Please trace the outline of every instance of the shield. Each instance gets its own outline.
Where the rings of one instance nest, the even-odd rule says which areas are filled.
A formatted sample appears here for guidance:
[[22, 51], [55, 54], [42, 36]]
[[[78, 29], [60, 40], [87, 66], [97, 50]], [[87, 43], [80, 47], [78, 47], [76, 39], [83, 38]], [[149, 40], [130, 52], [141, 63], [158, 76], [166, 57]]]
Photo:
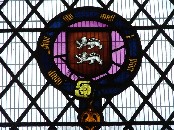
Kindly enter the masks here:
[[72, 32], [67, 32], [67, 36], [66, 40], [67, 46], [67, 59], [68, 63], [67, 63], [70, 70], [74, 72], [76, 74], [80, 76], [88, 77], [90, 78], [98, 76], [107, 72], [111, 66], [112, 57], [111, 48], [111, 32], [107, 32], [89, 31], [79, 32], [74, 31]]

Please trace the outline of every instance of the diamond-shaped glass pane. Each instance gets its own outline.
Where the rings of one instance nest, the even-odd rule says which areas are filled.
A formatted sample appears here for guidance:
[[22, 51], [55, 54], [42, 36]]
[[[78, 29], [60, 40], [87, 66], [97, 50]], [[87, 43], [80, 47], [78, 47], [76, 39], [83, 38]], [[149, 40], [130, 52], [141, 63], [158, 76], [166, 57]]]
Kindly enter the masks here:
[[138, 74], [135, 77], [133, 81], [134, 81], [134, 82], [138, 87], [144, 95], [147, 95], [150, 91], [153, 86], [153, 84], [154, 86], [159, 79], [160, 78], [160, 74], [155, 69], [148, 61], [148, 60], [143, 57], [141, 66], [139, 72], [138, 70]]
[[4, 17], [0, 16], [0, 29], [9, 29], [10, 27], [9, 26], [3, 18]]
[[107, 3], [111, 0], [101, 0], [106, 6], [107, 4]]
[[96, 1], [98, 0], [87, 1], [89, 0], [82, 1], [84, 0], [79, 0], [76, 6], [74, 7], [78, 7], [89, 6], [94, 6], [95, 4], [95, 7], [101, 7], [101, 5]]
[[79, 113], [75, 112], [74, 108], [70, 107], [63, 116], [60, 120], [60, 121], [65, 122], [78, 122], [77, 118], [78, 114]]
[[31, 10], [30, 8], [25, 1], [15, 1], [12, 0], [8, 1], [6, 5], [3, 7], [2, 11], [6, 17], [7, 17], [10, 22], [11, 20], [11, 22], [14, 27], [18, 27], [21, 23], [26, 17]]
[[40, 0], [29, 0], [34, 7], [39, 1]]
[[138, 115], [135, 119], [137, 121], [160, 121], [160, 120], [156, 115], [151, 109], [148, 105], [145, 105]]
[[172, 17], [170, 21], [169, 20], [168, 25], [174, 25], [174, 17]]
[[1, 112], [0, 113], [0, 122], [9, 122], [7, 120]]
[[146, 11], [150, 14], [152, 18], [154, 18], [157, 23], [159, 24], [163, 24], [165, 20], [172, 11], [174, 7], [174, 5], [171, 6], [170, 1], [168, 0], [156, 1], [150, 0], [146, 6], [145, 7]]
[[42, 6], [41, 4], [37, 10], [41, 15], [47, 22], [50, 21], [50, 20], [61, 12], [64, 12], [62, 11], [66, 10], [66, 8], [62, 3], [60, 0], [56, 0], [49, 2], [51, 1], [44, 0], [42, 4]]
[[166, 76], [172, 83], [173, 85], [174, 83], [174, 77], [173, 79], [174, 71], [174, 65], [170, 70]]
[[40, 70], [40, 68], [39, 68], [35, 59], [33, 59], [23, 72], [18, 78], [24, 85], [24, 86], [33, 98], [34, 97], [37, 95], [37, 94], [42, 88], [46, 83], [46, 81]]
[[[155, 34], [156, 34], [157, 30], [139, 30], [137, 31], [140, 38], [142, 48], [144, 51], [145, 48], [149, 43]], [[133, 24], [136, 22], [137, 22], [136, 20]], [[138, 22], [141, 23], [141, 21]], [[138, 26], [137, 24], [136, 26]]]
[[[122, 120], [120, 118], [110, 106], [111, 105], [107, 105], [103, 112], [104, 120], [104, 121], [109, 122], [122, 122]], [[105, 101], [104, 100], [104, 102], [105, 102]]]
[[16, 74], [19, 70], [21, 68], [31, 55], [28, 50], [20, 40], [18, 37], [15, 37], [5, 49], [0, 55], [5, 62], [7, 64], [14, 74]]
[[22, 122], [47, 122], [45, 120], [38, 110], [37, 110], [35, 106], [33, 106], [26, 115], [23, 119]]
[[163, 118], [167, 120], [170, 115], [174, 110], [173, 106], [174, 100], [173, 98], [174, 96], [173, 90], [171, 88], [167, 83], [163, 81], [156, 90], [153, 94], [151, 98], [149, 99], [149, 103], [150, 101], [152, 105], [153, 105]]
[[[173, 40], [173, 44], [172, 43], [170, 43], [172, 46], [174, 46], [174, 29], [164, 29], [165, 33]], [[171, 24], [174, 25], [174, 16], [173, 19], [171, 20]], [[173, 21], [172, 20], [173, 20]], [[169, 23], [170, 24], [170, 23]]]
[[[161, 130], [162, 126], [163, 125], [133, 125], [134, 130]], [[167, 130], [167, 129], [166, 128], [166, 130]]]
[[[118, 96], [114, 97], [112, 101], [113, 103], [127, 120], [129, 120], [134, 113], [135, 111], [138, 107], [142, 101], [142, 99], [135, 90], [131, 87], [128, 88], [120, 94]], [[116, 119], [111, 119], [114, 120]]]
[[[37, 41], [39, 37], [40, 33], [41, 32], [20, 32], [20, 34], [27, 43], [27, 46], [28, 44], [30, 48], [34, 51], [36, 50], [37, 45]], [[28, 27], [25, 28], [32, 28], [32, 26]], [[39, 24], [40, 26], [40, 23]]]
[[11, 80], [12, 78], [10, 75], [2, 65], [0, 62], [0, 93], [4, 90]]
[[[8, 40], [12, 33], [0, 33], [0, 51], [2, 46], [2, 47], [4, 44]], [[7, 29], [8, 27], [7, 24], [2, 25], [3, 29]], [[0, 23], [1, 24], [1, 23]], [[0, 25], [1, 26], [1, 25]]]
[[[59, 91], [55, 88], [51, 86], [48, 86], [48, 87], [37, 101], [38, 104], [45, 113], [50, 120], [53, 121], [54, 121], [61, 112], [68, 102], [61, 92]], [[65, 121], [65, 119], [61, 118], [60, 120], [61, 122]], [[73, 118], [72, 119], [73, 121]]]
[[158, 37], [150, 48], [147, 52], [147, 53], [156, 64], [164, 71], [174, 57], [174, 49], [171, 45], [165, 38], [165, 37], [162, 36], [164, 35], [159, 35]]
[[[39, 28], [37, 29], [42, 28], [44, 28], [44, 25], [38, 16], [34, 13], [29, 19], [23, 27], [24, 28], [30, 28], [28, 29], [35, 28]], [[31, 34], [33, 32], [30, 32], [30, 36]], [[26, 33], [25, 36], [26, 37], [27, 37]], [[32, 31], [35, 32], [35, 31], [36, 30]], [[33, 38], [34, 40], [36, 39], [34, 38]], [[43, 17], [43, 16], [42, 15], [42, 17]], [[40, 32], [39, 33], [40, 35]], [[31, 40], [31, 39], [30, 38], [30, 40]], [[37, 40], [38, 40], [38, 39], [37, 38]]]
[[[154, 26], [154, 25], [147, 17], [143, 12], [140, 12], [139, 14], [133, 22], [132, 25], [135, 26]], [[145, 30], [143, 29], [142, 29], [143, 31]], [[154, 30], [149, 30], [152, 31]]]
[[137, 0], [140, 4], [144, 4], [142, 3], [146, 0]]
[[27, 107], [29, 105], [30, 101], [24, 93], [19, 87], [16, 83], [14, 83], [4, 96], [0, 100], [0, 104], [4, 109], [9, 116], [12, 120], [12, 121], [16, 121], [18, 118]]
[[3, 0], [1, 0], [0, 2], [0, 6], [3, 2]]
[[[125, 0], [120, 1], [122, 2], [115, 2], [112, 4], [111, 5], [109, 9], [110, 10], [111, 10], [117, 13], [123, 17], [127, 20], [129, 21], [132, 16], [134, 15], [138, 8], [136, 4], [131, 0], [132, 1]], [[131, 9], [130, 7], [131, 4]]]

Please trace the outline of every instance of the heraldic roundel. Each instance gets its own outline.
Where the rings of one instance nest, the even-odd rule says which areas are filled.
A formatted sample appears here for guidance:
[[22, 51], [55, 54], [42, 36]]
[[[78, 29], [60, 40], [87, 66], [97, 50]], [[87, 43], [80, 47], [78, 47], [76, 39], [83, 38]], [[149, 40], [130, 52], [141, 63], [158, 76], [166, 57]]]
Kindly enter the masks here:
[[137, 32], [131, 24], [122, 17], [114, 12], [100, 8], [96, 7], [82, 7], [68, 10], [59, 14], [55, 17], [48, 23], [39, 37], [36, 52], [36, 58], [41, 71], [45, 77], [54, 87], [67, 94], [73, 95], [77, 98], [104, 97], [117, 95], [123, 91], [132, 84], [131, 83], [136, 74], [137, 74], [141, 64], [142, 54], [142, 49], [139, 36], [138, 36]]

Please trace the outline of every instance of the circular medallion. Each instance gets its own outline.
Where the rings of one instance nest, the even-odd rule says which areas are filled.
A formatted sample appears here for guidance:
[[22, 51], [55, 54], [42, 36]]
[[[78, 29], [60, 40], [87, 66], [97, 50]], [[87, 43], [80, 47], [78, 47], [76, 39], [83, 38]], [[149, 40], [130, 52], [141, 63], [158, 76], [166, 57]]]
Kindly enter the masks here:
[[128, 87], [129, 87], [131, 82], [137, 73], [140, 67], [142, 56], [142, 50], [141, 46], [140, 39], [135, 29], [131, 26], [129, 22], [119, 15], [111, 11], [105, 10], [101, 8], [93, 7], [83, 7], [79, 8], [75, 8], [75, 9], [63, 12], [58, 15], [49, 22], [40, 36], [38, 42], [36, 53], [37, 54], [36, 58], [40, 67], [41, 71], [45, 77], [53, 86], [62, 91], [68, 94], [76, 96], [78, 98], [101, 97], [112, 96], [116, 95], [120, 93]]

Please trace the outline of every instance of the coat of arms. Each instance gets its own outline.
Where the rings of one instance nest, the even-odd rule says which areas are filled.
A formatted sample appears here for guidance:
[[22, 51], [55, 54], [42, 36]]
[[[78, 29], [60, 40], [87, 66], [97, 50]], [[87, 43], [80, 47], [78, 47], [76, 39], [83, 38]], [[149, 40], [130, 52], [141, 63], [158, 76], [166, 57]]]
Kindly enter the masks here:
[[112, 56], [110, 52], [111, 50], [110, 37], [111, 37], [109, 32], [68, 32], [67, 39], [67, 50], [68, 54], [67, 57], [69, 62], [68, 65], [70, 69], [76, 73], [77, 73], [82, 76], [89, 77], [94, 77], [100, 75], [105, 72], [110, 68]]

